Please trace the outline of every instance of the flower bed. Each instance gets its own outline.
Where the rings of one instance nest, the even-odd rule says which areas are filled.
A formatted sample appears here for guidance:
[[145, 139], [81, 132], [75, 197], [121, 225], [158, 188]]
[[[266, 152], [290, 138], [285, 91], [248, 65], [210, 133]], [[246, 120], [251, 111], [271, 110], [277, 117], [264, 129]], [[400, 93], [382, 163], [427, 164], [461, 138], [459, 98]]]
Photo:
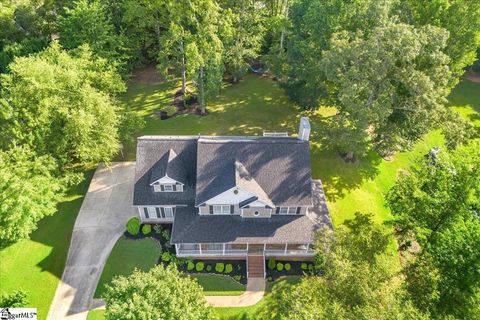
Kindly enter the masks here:
[[178, 269], [183, 272], [193, 274], [214, 274], [231, 276], [234, 280], [242, 284], [246, 284], [247, 281], [246, 276], [246, 260], [201, 260], [183, 259], [179, 259]]
[[[160, 243], [163, 254], [162, 255], [166, 252], [170, 253], [171, 255], [175, 255], [175, 246], [170, 243], [172, 225], [150, 224], [141, 224], [138, 229], [138, 233], [134, 235], [127, 230], [124, 233], [124, 237], [128, 239], [135, 240], [147, 238], [154, 238]], [[162, 260], [162, 256], [159, 257], [159, 264]]]
[[283, 276], [300, 276], [308, 274], [318, 273], [314, 266], [313, 261], [277, 261], [274, 259], [266, 259], [266, 276], [268, 281], [274, 281]]

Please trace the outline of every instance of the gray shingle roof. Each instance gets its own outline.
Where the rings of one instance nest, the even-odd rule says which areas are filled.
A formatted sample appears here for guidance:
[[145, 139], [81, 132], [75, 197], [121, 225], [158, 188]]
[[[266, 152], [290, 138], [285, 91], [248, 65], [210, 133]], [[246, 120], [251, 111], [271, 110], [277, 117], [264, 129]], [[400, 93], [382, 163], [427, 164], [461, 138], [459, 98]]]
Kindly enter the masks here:
[[196, 205], [199, 205], [236, 185], [236, 174], [235, 161], [241, 163], [268, 198], [277, 206], [281, 205], [286, 206], [290, 205], [295, 206], [311, 205], [311, 173], [310, 154], [308, 141], [302, 141], [295, 138], [259, 137], [202, 137], [198, 140], [197, 155], [197, 168]]
[[308, 209], [306, 214], [293, 216], [283, 215], [274, 215], [270, 218], [243, 218], [237, 215], [199, 215], [195, 208], [177, 208], [172, 233], [172, 243], [278, 243], [310, 243], [314, 241], [314, 233], [324, 227], [333, 228], [326, 204], [322, 186], [320, 180], [314, 180], [312, 184], [313, 194], [313, 206]]
[[[198, 136], [179, 136], [175, 137], [163, 136], [144, 136], [138, 138], [137, 144], [136, 167], [136, 172], [134, 188], [134, 205], [180, 205], [182, 204], [193, 205], [195, 197], [196, 167], [196, 162], [197, 144]], [[183, 192], [154, 192], [150, 184], [154, 181], [164, 176], [163, 172], [167, 173], [170, 177], [185, 184]]]

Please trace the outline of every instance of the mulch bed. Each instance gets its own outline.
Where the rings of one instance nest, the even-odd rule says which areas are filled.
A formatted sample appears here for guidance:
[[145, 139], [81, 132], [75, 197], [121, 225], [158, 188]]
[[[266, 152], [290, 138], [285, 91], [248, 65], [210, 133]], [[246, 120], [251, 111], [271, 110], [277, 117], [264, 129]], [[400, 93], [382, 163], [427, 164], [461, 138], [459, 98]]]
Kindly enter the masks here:
[[[190, 260], [196, 265], [197, 262], [203, 262], [205, 265], [203, 271], [199, 272], [194, 269], [189, 271], [187, 268], [187, 263], [178, 265], [178, 269], [183, 272], [187, 274], [215, 274], [220, 275], [229, 276], [240, 283], [246, 285], [247, 281], [246, 274], [246, 260], [220, 260], [222, 259], [215, 260], [207, 259], [209, 260], [199, 259]], [[216, 263], [223, 263], [225, 267], [228, 264], [232, 264], [233, 268], [232, 272], [228, 273], [222, 272], [216, 272], [215, 267]], [[210, 265], [212, 270], [207, 271], [207, 266]], [[238, 281], [238, 276], [242, 277]], [[237, 268], [240, 264], [240, 270]], [[237, 279], [234, 278], [237, 276]]]
[[271, 271], [268, 267], [268, 260], [266, 260], [266, 278], [270, 281], [274, 281], [278, 279], [283, 276], [301, 276], [307, 274], [311, 274], [315, 271], [311, 270], [301, 270], [301, 263], [306, 263], [308, 267], [308, 265], [313, 265], [312, 261], [276, 261], [276, 264], [281, 263], [285, 266], [286, 263], [289, 263], [291, 265], [291, 269], [287, 271], [285, 268], [281, 271], [278, 271], [276, 268]]
[[[163, 252], [167, 251], [173, 254], [175, 254], [175, 248], [173, 244], [169, 249], [166, 245], [165, 245], [167, 241], [166, 240], [160, 232], [160, 234], [155, 232], [154, 228], [155, 224], [149, 224], [152, 226], [152, 230], [149, 234], [145, 235], [141, 232], [137, 235], [132, 235], [126, 231], [124, 233], [124, 237], [131, 240], [138, 240], [148, 238], [153, 238], [157, 240], [161, 245], [162, 249], [162, 253]], [[172, 230], [172, 226], [167, 224], [168, 225], [162, 224], [162, 230], [166, 230], [165, 229], [169, 230], [170, 234]], [[141, 231], [144, 224], [141, 224], [140, 229]]]

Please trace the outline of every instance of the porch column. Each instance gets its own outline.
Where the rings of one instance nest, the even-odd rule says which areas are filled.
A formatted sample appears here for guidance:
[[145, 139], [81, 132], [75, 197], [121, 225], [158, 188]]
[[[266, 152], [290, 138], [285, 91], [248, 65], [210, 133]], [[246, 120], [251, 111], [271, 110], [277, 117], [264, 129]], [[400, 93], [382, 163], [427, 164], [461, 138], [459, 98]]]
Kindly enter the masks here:
[[309, 248], [310, 244], [311, 243], [307, 243], [307, 247], [305, 253], [308, 253]]
[[225, 243], [223, 243], [223, 255], [225, 255]]
[[202, 245], [203, 244], [199, 243], [199, 248], [200, 256], [202, 253]]
[[288, 254], [287, 253], [287, 248], [288, 244], [286, 242], [285, 246], [284, 255]]
[[177, 244], [175, 244], [176, 253], [178, 256], [179, 252], [179, 245]]

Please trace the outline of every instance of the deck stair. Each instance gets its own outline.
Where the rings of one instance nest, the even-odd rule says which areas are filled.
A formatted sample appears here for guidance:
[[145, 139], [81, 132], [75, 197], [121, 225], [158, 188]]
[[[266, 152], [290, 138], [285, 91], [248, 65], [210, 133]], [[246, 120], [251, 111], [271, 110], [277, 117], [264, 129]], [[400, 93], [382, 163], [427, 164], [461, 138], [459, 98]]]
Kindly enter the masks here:
[[265, 259], [263, 255], [264, 254], [249, 254], [247, 257], [247, 277], [250, 278], [265, 278]]

